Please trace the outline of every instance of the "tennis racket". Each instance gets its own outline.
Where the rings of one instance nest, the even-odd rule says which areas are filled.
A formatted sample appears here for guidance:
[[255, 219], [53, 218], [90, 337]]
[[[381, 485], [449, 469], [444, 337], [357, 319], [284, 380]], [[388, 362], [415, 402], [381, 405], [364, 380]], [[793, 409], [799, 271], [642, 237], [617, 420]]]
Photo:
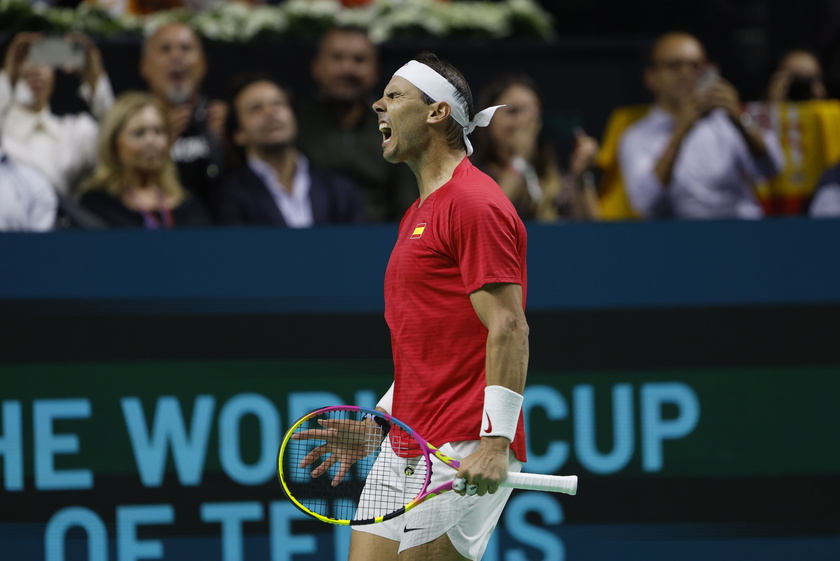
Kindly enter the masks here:
[[[355, 406], [335, 406], [316, 410], [304, 416], [292, 425], [284, 437], [278, 453], [278, 474], [283, 489], [294, 505], [305, 513], [323, 522], [344, 525], [361, 525], [377, 523], [399, 516], [434, 496], [453, 489], [453, 481], [429, 490], [432, 472], [432, 456], [458, 470], [460, 463], [426, 441], [403, 422], [379, 411]], [[511, 472], [501, 485], [505, 487], [575, 494], [577, 489], [577, 476], [554, 476]]]

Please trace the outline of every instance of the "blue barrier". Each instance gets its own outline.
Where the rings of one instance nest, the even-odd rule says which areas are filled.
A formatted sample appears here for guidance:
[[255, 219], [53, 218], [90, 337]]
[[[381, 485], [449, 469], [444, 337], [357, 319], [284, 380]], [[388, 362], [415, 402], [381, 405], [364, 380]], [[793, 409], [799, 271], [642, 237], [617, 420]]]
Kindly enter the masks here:
[[[85, 300], [178, 300], [182, 310], [277, 313], [302, 312], [379, 312], [383, 309], [382, 286], [384, 271], [397, 228], [389, 226], [324, 227], [305, 231], [260, 228], [170, 231], [57, 232], [48, 234], [7, 234], [0, 236], [0, 300], [80, 299]], [[783, 219], [754, 222], [686, 222], [529, 225], [529, 310], [566, 310], [831, 303], [840, 302], [840, 220]]]

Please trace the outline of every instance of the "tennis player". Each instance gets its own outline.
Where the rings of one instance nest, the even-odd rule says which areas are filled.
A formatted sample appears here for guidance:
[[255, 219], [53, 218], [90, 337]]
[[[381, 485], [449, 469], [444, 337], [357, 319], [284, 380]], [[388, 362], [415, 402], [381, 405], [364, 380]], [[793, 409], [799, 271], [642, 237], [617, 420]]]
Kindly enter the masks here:
[[[459, 471], [439, 463], [434, 466], [432, 487], [462, 477], [466, 489], [460, 493], [445, 493], [394, 519], [369, 526], [354, 526], [349, 561], [480, 560], [511, 491], [499, 485], [509, 471], [519, 471], [526, 458], [521, 406], [528, 360], [528, 328], [524, 313], [526, 290], [526, 230], [512, 205], [495, 181], [469, 163], [472, 147], [467, 135], [477, 126], [487, 126], [497, 106], [475, 114], [470, 88], [457, 68], [425, 52], [398, 70], [387, 85], [382, 98], [373, 104], [383, 136], [383, 158], [392, 163], [405, 162], [416, 175], [420, 196], [403, 217], [385, 276], [386, 319], [391, 331], [396, 381], [376, 407], [402, 420], [447, 454], [462, 462]], [[398, 472], [392, 481], [370, 482], [366, 485], [382, 484], [388, 494], [401, 484]], [[375, 495], [375, 489], [365, 488], [365, 494]]]

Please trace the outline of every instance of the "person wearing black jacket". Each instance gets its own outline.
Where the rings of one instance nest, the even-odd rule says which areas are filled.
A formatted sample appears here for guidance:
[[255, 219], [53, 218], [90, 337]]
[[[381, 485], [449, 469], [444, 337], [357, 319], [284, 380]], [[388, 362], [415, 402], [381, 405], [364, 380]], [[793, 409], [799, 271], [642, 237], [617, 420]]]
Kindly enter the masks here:
[[271, 225], [304, 228], [325, 224], [346, 223], [357, 223], [365, 221], [364, 202], [351, 180], [338, 174], [315, 168], [296, 147], [297, 123], [288, 91], [267, 75], [258, 74], [238, 79], [233, 85], [230, 100], [231, 109], [226, 123], [225, 138], [237, 166], [225, 178], [217, 198], [216, 214], [222, 224]]

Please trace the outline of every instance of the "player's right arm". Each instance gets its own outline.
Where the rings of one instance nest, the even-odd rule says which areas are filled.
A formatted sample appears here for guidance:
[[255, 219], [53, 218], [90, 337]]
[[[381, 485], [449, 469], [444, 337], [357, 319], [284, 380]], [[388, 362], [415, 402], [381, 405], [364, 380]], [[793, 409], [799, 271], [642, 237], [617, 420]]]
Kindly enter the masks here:
[[470, 298], [477, 315], [488, 330], [486, 366], [486, 386], [499, 385], [521, 394], [524, 390], [529, 354], [529, 329], [525, 316], [522, 301], [522, 288], [519, 284], [505, 283], [495, 283], [486, 285], [471, 294]]
[[[486, 384], [487, 388], [515, 393], [520, 400], [524, 390], [529, 354], [529, 329], [523, 309], [521, 285], [512, 283], [497, 283], [484, 286], [469, 296], [479, 318], [488, 330], [486, 353]], [[477, 486], [477, 494], [493, 493], [507, 476], [509, 468], [509, 450], [511, 439], [500, 435], [486, 436], [482, 435], [479, 449], [462, 461], [457, 477], [465, 479], [468, 484]], [[515, 419], [511, 417], [514, 432], [519, 416], [517, 409]], [[498, 424], [503, 419], [497, 419]]]

